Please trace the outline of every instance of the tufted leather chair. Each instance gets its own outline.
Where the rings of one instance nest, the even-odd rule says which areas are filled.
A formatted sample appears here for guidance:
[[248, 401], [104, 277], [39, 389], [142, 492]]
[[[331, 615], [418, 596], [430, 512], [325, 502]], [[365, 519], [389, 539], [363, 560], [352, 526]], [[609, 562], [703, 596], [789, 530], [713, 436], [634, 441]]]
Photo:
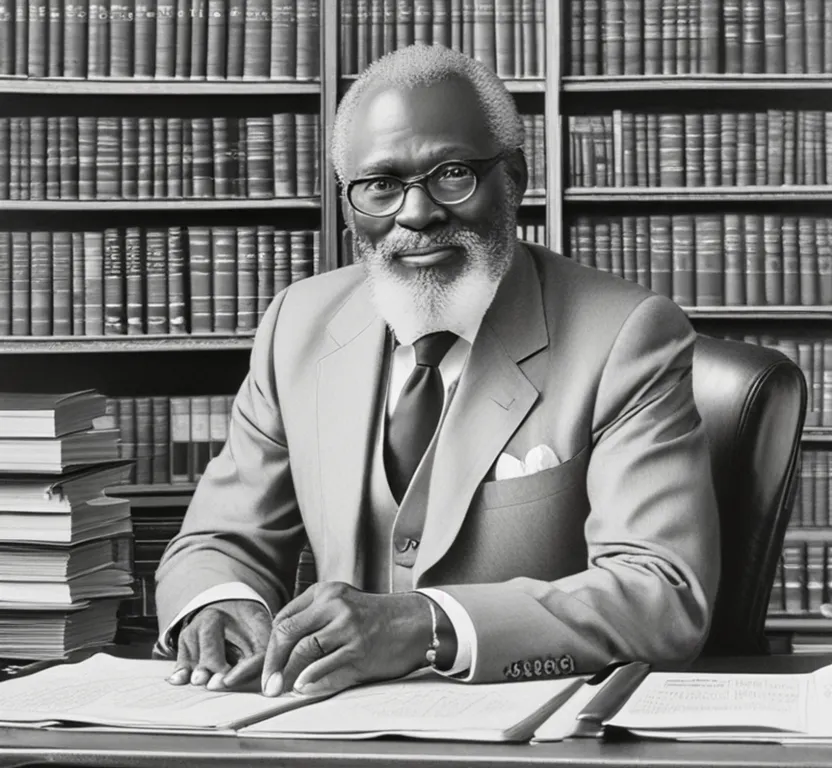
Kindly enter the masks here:
[[767, 653], [764, 625], [772, 584], [796, 490], [796, 472], [807, 399], [806, 381], [799, 367], [779, 351], [751, 344], [699, 336], [696, 342], [693, 365], [694, 396], [708, 436], [721, 525], [722, 574], [711, 629], [704, 651], [705, 655], [744, 655]]

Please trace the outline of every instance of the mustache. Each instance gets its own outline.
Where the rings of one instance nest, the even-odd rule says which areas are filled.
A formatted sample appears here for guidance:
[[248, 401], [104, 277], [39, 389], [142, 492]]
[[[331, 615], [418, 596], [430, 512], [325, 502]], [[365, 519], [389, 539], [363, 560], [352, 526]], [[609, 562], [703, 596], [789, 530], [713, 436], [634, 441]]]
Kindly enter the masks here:
[[482, 236], [472, 230], [465, 229], [445, 230], [433, 233], [414, 232], [403, 229], [399, 229], [391, 232], [374, 246], [365, 237], [359, 237], [358, 241], [377, 255], [392, 257], [400, 251], [439, 246], [470, 246], [473, 241], [480, 240]]

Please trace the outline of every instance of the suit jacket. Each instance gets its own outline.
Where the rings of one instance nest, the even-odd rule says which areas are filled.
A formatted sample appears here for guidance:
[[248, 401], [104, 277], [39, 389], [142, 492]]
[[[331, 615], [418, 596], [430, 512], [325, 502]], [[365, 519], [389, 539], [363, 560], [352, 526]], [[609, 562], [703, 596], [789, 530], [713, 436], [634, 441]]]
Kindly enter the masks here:
[[[415, 587], [440, 586], [467, 609], [476, 631], [477, 651], [473, 681], [499, 680], [549, 659], [567, 659], [579, 671], [595, 669], [617, 658], [683, 663], [697, 656], [706, 637], [719, 578], [718, 518], [705, 433], [693, 400], [691, 369], [695, 335], [682, 311], [671, 301], [611, 275], [587, 268], [538, 246], [522, 243], [484, 318], [436, 444], [422, 538], [413, 572]], [[249, 372], [236, 398], [226, 447], [209, 465], [195, 493], [181, 531], [166, 550], [158, 572], [157, 606], [162, 627], [201, 590], [228, 581], [246, 582], [277, 611], [291, 596], [299, 548], [308, 536], [320, 578], [362, 586], [362, 510], [367, 500], [367, 471], [371, 450], [371, 424], [381, 407], [385, 325], [371, 306], [362, 267], [357, 264], [294, 284], [273, 301], [257, 330]], [[520, 458], [540, 443], [551, 447], [562, 463], [533, 475], [495, 481], [492, 470], [501, 451]]]

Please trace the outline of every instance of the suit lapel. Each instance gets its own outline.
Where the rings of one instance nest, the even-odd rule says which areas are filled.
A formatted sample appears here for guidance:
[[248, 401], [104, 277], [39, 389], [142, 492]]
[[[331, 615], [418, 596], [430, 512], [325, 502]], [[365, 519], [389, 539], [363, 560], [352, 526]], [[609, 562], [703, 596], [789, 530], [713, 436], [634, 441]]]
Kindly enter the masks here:
[[325, 545], [324, 570], [326, 580], [340, 580], [359, 586], [363, 577], [363, 547], [360, 535], [361, 514], [368, 479], [370, 450], [380, 411], [379, 397], [386, 338], [385, 324], [372, 310], [366, 287], [361, 285], [332, 320], [328, 329], [339, 348], [319, 361], [317, 380], [318, 445]]
[[414, 570], [414, 583], [445, 555], [459, 532], [476, 490], [508, 441], [531, 409], [539, 394], [516, 364], [548, 345], [548, 335], [541, 294], [541, 283], [535, 266], [524, 246], [518, 245], [512, 265], [505, 276], [477, 334], [466, 366], [436, 442], [423, 535]]

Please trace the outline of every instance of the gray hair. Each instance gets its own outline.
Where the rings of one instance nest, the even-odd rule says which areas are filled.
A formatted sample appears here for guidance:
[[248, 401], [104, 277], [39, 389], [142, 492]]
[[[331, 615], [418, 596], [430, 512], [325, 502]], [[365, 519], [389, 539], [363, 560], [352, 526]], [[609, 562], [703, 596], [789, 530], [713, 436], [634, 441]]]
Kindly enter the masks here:
[[341, 183], [346, 182], [345, 171], [348, 148], [347, 134], [361, 99], [367, 92], [379, 86], [406, 88], [429, 85], [454, 77], [462, 78], [472, 85], [484, 114], [487, 126], [500, 151], [505, 152], [522, 149], [524, 141], [524, 127], [513, 97], [498, 76], [484, 64], [457, 51], [440, 45], [415, 44], [384, 55], [363, 71], [342, 99], [338, 107], [333, 127], [331, 155], [336, 175]]

